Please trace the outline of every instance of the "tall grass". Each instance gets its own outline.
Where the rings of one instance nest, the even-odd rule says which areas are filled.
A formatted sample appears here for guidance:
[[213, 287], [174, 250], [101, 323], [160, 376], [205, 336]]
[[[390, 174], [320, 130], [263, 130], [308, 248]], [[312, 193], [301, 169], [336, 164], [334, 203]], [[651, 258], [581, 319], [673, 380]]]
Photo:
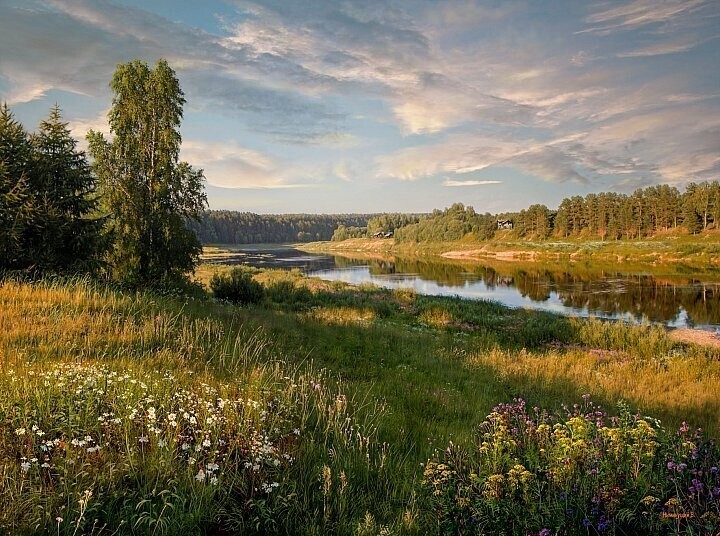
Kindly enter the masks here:
[[[289, 362], [277, 354], [262, 331], [244, 325], [231, 308], [185, 299], [139, 294], [129, 295], [85, 281], [25, 284], [9, 281], [0, 288], [0, 360], [0, 445], [4, 468], [1, 482], [0, 528], [13, 533], [122, 533], [175, 534], [204, 527], [206, 531], [273, 532], [350, 531], [369, 514], [386, 523], [395, 521], [380, 505], [392, 503], [393, 486], [378, 476], [390, 468], [389, 447], [375, 438], [382, 405], [347, 396], [338, 382], [310, 363]], [[323, 474], [335, 474], [343, 493], [317, 485]], [[209, 306], [225, 313], [220, 320], [201, 314]]]
[[86, 280], [35, 282], [5, 281], [0, 289], [0, 453], [3, 459], [0, 506], [0, 531], [12, 533], [176, 534], [180, 532], [394, 534], [439, 532], [445, 529], [432, 518], [437, 506], [423, 488], [423, 464], [450, 441], [461, 450], [475, 445], [477, 423], [499, 403], [522, 395], [531, 404], [554, 408], [587, 392], [609, 409], [621, 398], [642, 412], [662, 419], [669, 430], [685, 421], [714, 435], [720, 428], [720, 408], [714, 394], [720, 375], [720, 361], [715, 350], [672, 343], [659, 328], [581, 320], [503, 307], [493, 303], [419, 296], [411, 292], [354, 287], [304, 278], [298, 273], [262, 271], [253, 274], [269, 291], [263, 304], [235, 307], [200, 296], [128, 293]]

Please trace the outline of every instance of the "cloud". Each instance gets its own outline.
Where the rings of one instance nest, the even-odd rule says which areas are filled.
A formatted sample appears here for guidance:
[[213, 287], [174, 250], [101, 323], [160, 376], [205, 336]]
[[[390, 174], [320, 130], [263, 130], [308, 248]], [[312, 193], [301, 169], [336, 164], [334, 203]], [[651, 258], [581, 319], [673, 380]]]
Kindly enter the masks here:
[[494, 167], [512, 167], [536, 175], [539, 179], [558, 183], [570, 181], [585, 183], [589, 180], [579, 170], [582, 166], [577, 160], [574, 153], [579, 145], [575, 142], [553, 144], [544, 142], [467, 134], [457, 134], [441, 143], [405, 149], [378, 159], [378, 176], [410, 181], [449, 173], [459, 175]]
[[642, 113], [616, 118], [602, 126], [587, 133], [584, 137], [584, 143], [644, 171], [656, 181], [685, 182], [692, 180], [711, 180], [720, 172], [720, 117], [715, 111], [717, 107], [700, 102], [691, 102], [669, 107], [659, 107]]
[[310, 71], [284, 57], [231, 43], [225, 38], [134, 8], [117, 6], [106, 1], [54, 0], [36, 3], [34, 8], [24, 9], [0, 4], [0, 72], [9, 82], [10, 87], [2, 97], [12, 105], [37, 99], [54, 89], [101, 98], [109, 98], [108, 84], [116, 65], [132, 58], [167, 58], [176, 69], [192, 106], [199, 105], [222, 111], [254, 116], [249, 123], [268, 135], [295, 143], [315, 143], [341, 131], [343, 112], [329, 109], [318, 97], [309, 94], [336, 82], [321, 74]]
[[413, 26], [412, 18], [403, 15], [401, 11], [385, 6], [383, 2], [348, 2], [340, 3], [320, 1], [292, 2], [265, 0], [232, 2], [243, 12], [243, 19], [227, 28], [232, 34], [227, 40], [235, 45], [286, 59], [326, 81], [321, 90], [339, 89], [385, 92], [390, 88], [413, 82], [417, 77], [412, 71], [420, 67], [429, 54], [427, 38]]
[[[107, 83], [116, 64], [135, 57], [151, 60], [165, 56], [177, 70], [188, 99], [187, 116], [193, 120], [191, 141], [183, 150], [184, 158], [205, 168], [211, 184], [259, 188], [307, 187], [327, 179], [344, 181], [347, 193], [370, 177], [402, 181], [444, 177], [446, 185], [475, 185], [468, 172], [507, 166], [544, 181], [623, 185], [708, 178], [718, 175], [720, 101], [716, 89], [714, 57], [702, 45], [717, 37], [717, 15], [710, 0], [641, 0], [565, 5], [546, 4], [540, 9], [524, 2], [477, 2], [470, 0], [347, 0], [343, 1], [227, 0], [231, 13], [214, 32], [106, 0], [32, 0], [12, 8], [12, 0], [0, 4], [0, 72], [3, 98], [14, 104], [33, 102], [54, 89], [108, 103]], [[222, 134], [235, 141], [203, 141], [200, 116], [210, 133], [209, 117], [222, 117]], [[102, 122], [92, 109], [71, 124], [78, 134]], [[664, 56], [686, 51], [683, 63]]]
[[110, 137], [110, 130], [107, 118], [107, 110], [93, 117], [79, 118], [68, 121], [68, 127], [72, 135], [77, 142], [77, 149], [88, 152], [88, 143], [86, 137], [90, 130], [101, 133], [106, 137]]
[[230, 113], [246, 118], [254, 131], [262, 133], [282, 142], [302, 144], [333, 144], [333, 137], [338, 139], [344, 136], [342, 130], [346, 118], [345, 114], [330, 110], [319, 97], [313, 97], [289, 90], [272, 87], [254, 80], [245, 79], [236, 75], [229, 69], [221, 70], [216, 67], [196, 69], [182, 74], [183, 80], [189, 92], [196, 96], [191, 102], [195, 109], [214, 111], [222, 110], [224, 114]]
[[316, 188], [320, 186], [316, 184], [301, 183], [296, 184], [276, 184], [258, 185], [240, 186], [226, 187], [229, 188], [237, 189], [260, 190], [277, 190], [300, 189]]
[[484, 185], [501, 184], [503, 181], [493, 180], [471, 180], [461, 181], [457, 180], [445, 179], [442, 184], [443, 186], [452, 187], [477, 186]]
[[717, 35], [707, 39], [698, 39], [694, 36], [687, 36], [685, 38], [670, 42], [665, 42], [657, 43], [636, 49], [618, 53], [617, 56], [621, 58], [628, 58], [645, 57], [679, 53], [688, 51], [703, 43], [718, 37]]
[[303, 175], [303, 171], [263, 152], [244, 147], [234, 142], [211, 142], [196, 140], [187, 140], [182, 143], [181, 158], [196, 167], [203, 169], [207, 180], [210, 185], [229, 188], [274, 189], [303, 188], [312, 187], [316, 184], [305, 182], [299, 182], [298, 178]]
[[334, 164], [332, 168], [332, 174], [336, 177], [346, 182], [352, 182], [357, 176], [357, 172], [354, 165], [350, 162], [345, 159]]
[[608, 33], [615, 30], [630, 30], [649, 25], [669, 22], [694, 14], [706, 7], [712, 6], [712, 1], [702, 0], [667, 0], [660, 2], [653, 0], [634, 0], [628, 3], [614, 4], [613, 8], [609, 3], [599, 4], [595, 11], [585, 19], [587, 23], [594, 24], [602, 24], [602, 26], [585, 30], [586, 32], [603, 33]]

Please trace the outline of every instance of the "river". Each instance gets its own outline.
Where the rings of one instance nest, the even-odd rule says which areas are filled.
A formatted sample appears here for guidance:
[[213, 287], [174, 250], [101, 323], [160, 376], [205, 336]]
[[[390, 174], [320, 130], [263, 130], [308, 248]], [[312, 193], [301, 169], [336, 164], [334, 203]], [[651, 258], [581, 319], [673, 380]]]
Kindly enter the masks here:
[[354, 284], [371, 283], [384, 288], [411, 288], [419, 294], [493, 300], [510, 307], [521, 307], [571, 315], [654, 322], [668, 326], [697, 328], [720, 332], [720, 282], [691, 273], [682, 274], [664, 273], [656, 268], [638, 269], [623, 272], [621, 268], [595, 269], [591, 266], [560, 266], [538, 263], [444, 261], [425, 259], [360, 259], [349, 257], [306, 253], [288, 246], [266, 245], [249, 245], [230, 248], [220, 262], [270, 268], [300, 269], [308, 275], [331, 281], [341, 281]]

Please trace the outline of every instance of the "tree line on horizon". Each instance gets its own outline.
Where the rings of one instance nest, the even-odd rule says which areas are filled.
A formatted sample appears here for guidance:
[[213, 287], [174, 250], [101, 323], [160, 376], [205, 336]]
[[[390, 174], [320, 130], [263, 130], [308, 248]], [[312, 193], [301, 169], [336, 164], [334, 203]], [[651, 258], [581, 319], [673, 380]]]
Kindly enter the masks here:
[[632, 195], [609, 192], [564, 198], [556, 211], [541, 204], [534, 204], [520, 211], [496, 214], [478, 213], [471, 207], [458, 202], [443, 210], [436, 209], [430, 215], [411, 215], [416, 220], [404, 224], [397, 214], [390, 218], [377, 217], [369, 219], [367, 229], [354, 229], [351, 234], [345, 229], [339, 228], [333, 239], [340, 240], [347, 238], [371, 236], [377, 231], [392, 232], [398, 242], [431, 242], [460, 240], [469, 236], [478, 241], [492, 240], [498, 230], [498, 220], [512, 221], [512, 230], [504, 232], [520, 238], [542, 240], [552, 238], [598, 238], [602, 240], [640, 239], [673, 229], [681, 229], [692, 234], [720, 227], [720, 181], [687, 184], [684, 193], [668, 185], [658, 185], [636, 190]]
[[224, 210], [209, 210], [204, 212], [199, 220], [188, 220], [188, 226], [203, 244], [239, 244], [305, 242], [330, 240], [336, 230], [342, 226], [364, 228], [368, 225], [368, 220], [374, 216], [365, 214], [261, 214]]
[[477, 213], [472, 207], [457, 203], [443, 210], [437, 209], [430, 213], [336, 214], [260, 214], [222, 210], [206, 211], [199, 221], [190, 221], [188, 225], [203, 243], [275, 243], [325, 241], [340, 241], [392, 232], [399, 242], [423, 242], [460, 240], [471, 234], [476, 241], [493, 240], [498, 229], [497, 220], [509, 220], [513, 223], [512, 236], [540, 240], [552, 238], [598, 238], [602, 240], [637, 239], [650, 236], [662, 231], [681, 228], [693, 234], [720, 226], [720, 182], [689, 183], [684, 192], [668, 185], [652, 186], [637, 190], [631, 195], [609, 192], [564, 198], [556, 211], [541, 204], [534, 204], [518, 212], [492, 213]]
[[608, 192], [564, 198], [555, 212], [545, 206], [535, 204], [509, 218], [514, 221], [517, 234], [524, 237], [546, 238], [552, 236], [563, 238], [587, 236], [604, 240], [633, 239], [651, 236], [659, 232], [682, 228], [693, 234], [709, 229], [716, 229], [720, 223], [720, 184], [717, 180], [698, 183], [689, 183], [682, 194], [677, 188], [664, 184], [638, 189], [631, 195]]
[[114, 96], [109, 114], [110, 138], [91, 130], [87, 136], [90, 157], [79, 149], [57, 104], [35, 133], [29, 134], [15, 118], [6, 103], [0, 109], [0, 269], [36, 274], [87, 273], [104, 277], [131, 286], [165, 286], [183, 283], [199, 258], [201, 244], [186, 224], [186, 220], [198, 218], [207, 204], [202, 172], [179, 160], [181, 139], [179, 131], [185, 100], [176, 75], [165, 60], [159, 60], [153, 69], [139, 59], [119, 66], [109, 84]]

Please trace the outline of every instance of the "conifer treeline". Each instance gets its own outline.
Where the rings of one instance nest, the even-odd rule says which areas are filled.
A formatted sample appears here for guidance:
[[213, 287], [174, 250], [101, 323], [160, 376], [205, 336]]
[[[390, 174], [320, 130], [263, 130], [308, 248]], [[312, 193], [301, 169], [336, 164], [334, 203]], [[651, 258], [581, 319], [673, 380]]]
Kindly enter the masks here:
[[247, 244], [252, 243], [279, 243], [330, 240], [335, 230], [341, 226], [363, 228], [368, 225], [368, 219], [374, 215], [350, 214], [297, 214], [263, 215], [247, 212], [239, 212], [223, 210], [211, 210], [204, 213], [199, 222], [191, 221], [187, 224], [203, 243]]
[[632, 239], [650, 236], [662, 231], [682, 227], [692, 234], [711, 228], [717, 228], [720, 223], [720, 182], [714, 182], [690, 183], [682, 194], [677, 188], [666, 185], [653, 186], [637, 190], [631, 195], [612, 193], [589, 194], [585, 197], [577, 196], [563, 199], [557, 211], [551, 211], [543, 205], [533, 205], [514, 216], [515, 228], [519, 235], [542, 238], [550, 236], [569, 237], [589, 236], [604, 239]]
[[720, 228], [720, 182], [689, 183], [682, 194], [676, 187], [662, 185], [639, 189], [630, 195], [614, 193], [589, 194], [585, 197], [577, 196], [563, 199], [558, 209], [554, 211], [542, 204], [535, 204], [517, 213], [489, 214], [478, 214], [470, 207], [457, 203], [443, 211], [437, 210], [429, 217], [418, 222], [395, 230], [395, 237], [401, 242], [420, 242], [460, 240], [470, 234], [477, 240], [489, 240], [495, 235], [498, 219], [509, 220], [513, 223], [513, 234], [520, 237], [536, 239], [556, 238], [597, 238], [605, 240], [644, 238], [666, 230], [679, 229], [695, 234], [704, 230]]
[[668, 229], [681, 228], [691, 233], [720, 227], [720, 182], [689, 183], [682, 194], [677, 188], [666, 185], [653, 186], [638, 190], [632, 194], [602, 193], [564, 198], [557, 211], [540, 204], [534, 204], [519, 212], [498, 214], [476, 213], [472, 207], [457, 203], [444, 210], [437, 209], [430, 214], [347, 214], [329, 215], [303, 214], [261, 215], [247, 212], [207, 211], [199, 222], [190, 222], [189, 226], [203, 243], [271, 243], [325, 240], [341, 241], [352, 238], [371, 237], [376, 234], [394, 232], [398, 242], [423, 242], [460, 240], [470, 234], [477, 240], [489, 240], [495, 236], [498, 218], [513, 222], [513, 232], [516, 236], [533, 239], [586, 237], [606, 240], [643, 238]]
[[174, 72], [163, 59], [153, 68], [137, 60], [119, 65], [110, 84], [114, 97], [109, 115], [110, 137], [91, 131], [87, 135], [92, 162], [80, 151], [56, 105], [34, 135], [29, 134], [4, 104], [0, 109], [0, 271], [21, 270], [37, 274], [91, 272], [134, 286], [173, 286], [184, 283], [199, 257], [201, 245], [185, 223], [189, 219], [197, 218], [206, 205], [202, 172], [179, 160], [181, 139], [179, 129], [185, 100]]
[[103, 250], [103, 238], [100, 231], [104, 221], [95, 215], [98, 203], [95, 195], [96, 181], [84, 153], [76, 149], [76, 142], [62, 118], [58, 106], [53, 107], [48, 118], [41, 122], [36, 133], [30, 134], [14, 118], [6, 104], [0, 107], [0, 269], [34, 269], [40, 271], [91, 271], [96, 268]]

